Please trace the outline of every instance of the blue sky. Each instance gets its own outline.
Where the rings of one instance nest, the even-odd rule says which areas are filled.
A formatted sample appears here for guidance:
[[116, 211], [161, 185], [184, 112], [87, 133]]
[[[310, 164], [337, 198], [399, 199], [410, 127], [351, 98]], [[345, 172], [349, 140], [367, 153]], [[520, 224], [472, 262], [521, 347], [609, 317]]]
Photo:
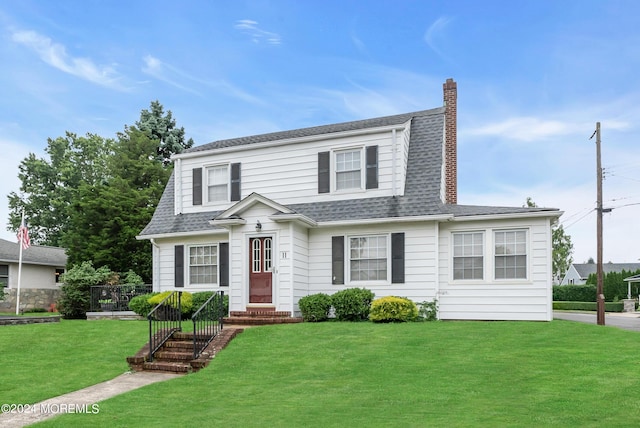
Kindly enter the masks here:
[[599, 120], [602, 125], [605, 206], [616, 208], [604, 220], [604, 261], [633, 262], [640, 260], [640, 61], [640, 3], [634, 1], [548, 0], [524, 1], [363, 1], [173, 1], [24, 0], [0, 2], [0, 145], [4, 166], [0, 171], [0, 237], [15, 240], [13, 232], [5, 231], [8, 214], [6, 194], [19, 189], [18, 164], [31, 152], [42, 158], [48, 139], [64, 135], [65, 131], [111, 137], [138, 119], [140, 111], [158, 99], [198, 145], [214, 140], [434, 108], [442, 105], [442, 83], [451, 76], [458, 82], [458, 136], [459, 204], [522, 206], [529, 195], [539, 205], [559, 208], [565, 212], [561, 220], [574, 242], [576, 263], [596, 256], [595, 231], [596, 172], [594, 140], [589, 140]]

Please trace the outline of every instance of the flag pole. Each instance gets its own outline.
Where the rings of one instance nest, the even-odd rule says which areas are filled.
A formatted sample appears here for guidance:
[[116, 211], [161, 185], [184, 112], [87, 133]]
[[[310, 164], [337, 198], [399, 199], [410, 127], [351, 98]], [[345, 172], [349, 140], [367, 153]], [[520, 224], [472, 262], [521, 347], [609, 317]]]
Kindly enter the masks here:
[[18, 241], [19, 249], [19, 255], [18, 278], [18, 283], [16, 297], [16, 315], [19, 315], [20, 289], [21, 287], [22, 259], [23, 257], [23, 239], [22, 234], [24, 233], [23, 229], [24, 225], [24, 209], [22, 212], [22, 217], [20, 229], [19, 234], [19, 243]]

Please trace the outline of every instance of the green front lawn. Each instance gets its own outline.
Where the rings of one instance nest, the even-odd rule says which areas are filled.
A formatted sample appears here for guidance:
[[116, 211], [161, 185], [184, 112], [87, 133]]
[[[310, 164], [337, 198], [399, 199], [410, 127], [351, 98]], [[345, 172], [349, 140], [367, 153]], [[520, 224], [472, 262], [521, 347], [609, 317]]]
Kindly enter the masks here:
[[[539, 426], [640, 426], [640, 402], [636, 396], [640, 386], [639, 334], [614, 328], [562, 321], [544, 322], [448, 322], [402, 324], [336, 323], [305, 324], [252, 328], [241, 334], [202, 371], [177, 379], [149, 386], [101, 402], [99, 415], [68, 414], [46, 422], [42, 426], [123, 426], [323, 427], [398, 426], [402, 427]], [[78, 366], [92, 366], [100, 360], [79, 362]], [[119, 322], [107, 322], [101, 326], [105, 331]]]
[[135, 354], [148, 339], [148, 323], [139, 321], [103, 321], [61, 320], [61, 322], [24, 325], [0, 325], [0, 357], [2, 361], [0, 371], [0, 395], [2, 403], [26, 404], [36, 402], [102, 382], [113, 378], [127, 371], [126, 356]]

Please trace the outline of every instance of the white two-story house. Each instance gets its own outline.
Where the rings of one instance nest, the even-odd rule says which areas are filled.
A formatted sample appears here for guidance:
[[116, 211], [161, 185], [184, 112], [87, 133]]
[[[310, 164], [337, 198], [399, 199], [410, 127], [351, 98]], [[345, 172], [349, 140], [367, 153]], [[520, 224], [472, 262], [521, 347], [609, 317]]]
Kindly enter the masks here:
[[282, 311], [299, 316], [299, 298], [320, 292], [330, 294], [352, 286], [370, 289], [379, 297], [390, 295], [405, 296], [417, 302], [439, 300], [439, 319], [516, 320], [552, 320], [551, 224], [562, 214], [557, 209], [457, 205], [456, 83], [450, 78], [444, 85], [444, 107], [385, 117], [217, 141], [189, 149], [173, 158], [175, 169], [151, 221], [138, 237], [153, 242], [153, 290], [223, 290], [229, 295], [231, 311], [258, 309]]

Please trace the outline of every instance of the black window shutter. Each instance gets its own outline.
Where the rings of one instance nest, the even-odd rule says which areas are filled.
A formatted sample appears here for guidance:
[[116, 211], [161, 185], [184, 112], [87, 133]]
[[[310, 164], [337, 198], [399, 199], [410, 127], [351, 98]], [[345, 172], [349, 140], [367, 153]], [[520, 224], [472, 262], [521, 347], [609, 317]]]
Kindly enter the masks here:
[[192, 201], [193, 205], [202, 205], [202, 168], [194, 168], [192, 171]]
[[241, 197], [241, 163], [232, 163], [231, 166], [231, 201], [239, 201]]
[[221, 286], [229, 286], [229, 243], [219, 243], [219, 273], [220, 277], [219, 284]]
[[392, 270], [391, 274], [392, 278], [392, 283], [405, 283], [405, 233], [394, 233], [391, 235], [392, 257]]
[[318, 152], [318, 193], [330, 193], [330, 152]]
[[374, 146], [366, 146], [366, 189], [373, 189], [378, 188], [378, 145]]
[[176, 245], [174, 253], [174, 273], [175, 287], [184, 287], [184, 245]]
[[344, 236], [332, 236], [332, 284], [344, 284]]

